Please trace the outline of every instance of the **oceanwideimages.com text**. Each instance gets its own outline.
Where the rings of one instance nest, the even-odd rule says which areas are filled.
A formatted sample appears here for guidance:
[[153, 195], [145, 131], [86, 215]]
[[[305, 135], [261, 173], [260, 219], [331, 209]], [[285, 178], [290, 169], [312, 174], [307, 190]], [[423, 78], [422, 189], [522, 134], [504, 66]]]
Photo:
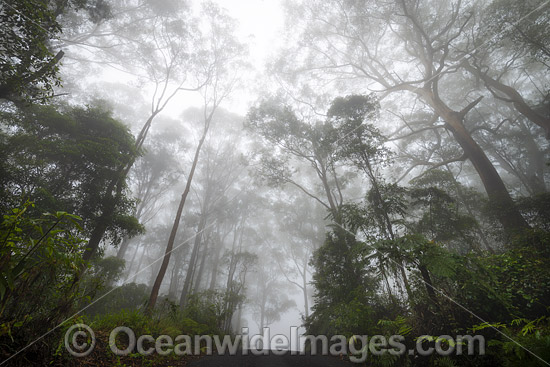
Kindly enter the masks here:
[[[405, 336], [399, 335], [386, 336], [382, 335], [357, 335], [350, 337], [342, 335], [324, 336], [300, 335], [297, 327], [291, 327], [289, 336], [282, 334], [271, 335], [270, 328], [264, 328], [262, 334], [249, 335], [249, 328], [243, 327], [240, 334], [223, 336], [215, 335], [180, 335], [176, 336], [162, 335], [155, 337], [151, 335], [137, 335], [130, 327], [120, 326], [113, 329], [109, 336], [109, 348], [116, 356], [126, 356], [133, 353], [144, 355], [158, 354], [164, 356], [172, 354], [179, 356], [188, 355], [214, 354], [225, 355], [247, 354], [260, 355], [272, 354], [281, 355], [288, 353], [293, 355], [300, 354], [331, 356], [349, 355], [350, 361], [359, 363], [364, 362], [368, 355], [380, 356], [386, 353], [397, 356], [408, 355], [430, 356], [435, 354], [440, 356], [461, 355], [485, 355], [485, 340], [483, 336], [459, 335], [455, 336], [443, 335], [436, 337], [426, 335], [416, 338], [413, 348], [407, 347]], [[70, 354], [77, 357], [87, 356], [94, 350], [96, 343], [95, 334], [89, 326], [84, 324], [75, 324], [65, 333], [65, 347]]]

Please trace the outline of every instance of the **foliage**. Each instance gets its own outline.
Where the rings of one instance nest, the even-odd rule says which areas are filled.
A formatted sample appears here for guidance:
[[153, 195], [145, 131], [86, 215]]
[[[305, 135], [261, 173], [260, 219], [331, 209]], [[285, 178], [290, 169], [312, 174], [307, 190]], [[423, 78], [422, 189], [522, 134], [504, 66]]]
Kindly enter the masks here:
[[342, 231], [327, 234], [326, 242], [315, 253], [312, 260], [312, 266], [316, 269], [312, 282], [315, 287], [313, 313], [305, 322], [309, 334], [316, 335], [331, 335], [341, 333], [349, 336], [364, 330], [375, 323], [375, 309], [382, 303], [375, 291], [377, 278], [372, 270], [365, 267], [368, 260], [365, 255], [366, 250], [363, 244], [355, 240], [349, 235]]
[[[1, 338], [11, 340], [1, 353], [11, 354], [20, 346], [39, 336], [95, 295], [121, 271], [121, 260], [97, 258], [92, 264], [85, 264], [82, 259], [86, 241], [97, 219], [99, 202], [109, 182], [113, 180], [119, 167], [136, 154], [133, 138], [125, 126], [111, 117], [111, 113], [103, 106], [73, 107], [34, 106], [3, 112], [0, 144], [2, 153], [0, 208], [5, 214], [2, 229], [0, 293], [2, 330]], [[109, 237], [115, 244], [124, 234], [132, 235], [144, 229], [131, 215], [134, 203], [126, 194], [122, 196], [108, 225]], [[36, 352], [40, 360], [51, 351], [45, 348]], [[89, 266], [89, 272], [84, 278], [77, 275]], [[27, 199], [34, 203], [20, 206]]]
[[489, 331], [493, 338], [488, 342], [488, 354], [500, 360], [502, 366], [539, 366], [543, 365], [542, 361], [548, 361], [550, 358], [550, 324], [547, 316], [543, 316], [536, 319], [529, 319], [521, 318], [515, 319], [506, 324], [500, 323], [484, 323], [472, 326], [471, 332], [476, 333]]
[[[532, 0], [444, 1], [435, 0], [351, 1], [289, 0], [291, 36], [283, 58], [274, 65], [282, 72], [275, 78], [284, 92], [263, 99], [249, 111], [244, 125], [259, 138], [250, 167], [271, 186], [289, 186], [326, 209], [325, 221], [312, 219], [308, 207], [294, 215], [277, 219], [292, 231], [276, 239], [318, 248], [311, 260], [315, 298], [314, 312], [303, 320], [308, 333], [317, 335], [407, 335], [407, 347], [413, 347], [416, 335], [427, 334], [426, 343], [433, 343], [442, 334], [478, 333], [488, 339], [489, 355], [470, 357], [369, 356], [369, 366], [540, 365], [538, 358], [549, 359], [550, 251], [550, 197], [546, 190], [548, 175], [546, 144], [539, 128], [548, 129], [549, 4]], [[0, 357], [8, 356], [57, 325], [78, 308], [77, 320], [92, 325], [101, 340], [116, 326], [129, 326], [138, 334], [221, 334], [230, 332], [235, 312], [245, 306], [246, 275], [254, 274], [258, 296], [249, 305], [265, 327], [296, 304], [277, 287], [281, 275], [265, 262], [256, 273], [251, 268], [278, 225], [269, 221], [252, 229], [246, 216], [256, 216], [242, 195], [254, 190], [232, 176], [236, 165], [218, 165], [211, 157], [233, 158], [225, 149], [207, 151], [206, 165], [196, 166], [203, 141], [218, 138], [208, 133], [210, 124], [221, 118], [216, 111], [240, 82], [246, 48], [233, 37], [237, 25], [214, 2], [204, 2], [199, 13], [182, 1], [14, 0], [0, 3], [0, 98], [2, 102], [0, 134], [0, 212], [4, 215], [0, 228]], [[177, 186], [180, 159], [161, 138], [151, 154], [134, 166], [151, 124], [173, 97], [180, 91], [199, 91], [205, 106], [201, 112], [204, 129], [193, 163], [163, 264], [151, 292], [148, 315], [141, 311], [150, 289], [142, 284], [116, 285], [125, 261], [112, 257], [101, 258], [101, 245], [113, 245], [145, 230], [138, 220], [165, 220], [164, 205], [171, 205], [170, 186]], [[77, 45], [102, 65], [121, 66], [135, 76], [137, 85], [154, 82], [150, 114], [137, 140], [101, 102], [85, 107], [45, 105], [60, 86], [61, 41], [64, 49]], [[187, 194], [195, 192], [202, 214], [193, 251], [172, 248]], [[185, 256], [190, 256], [181, 307], [165, 298], [154, 308], [167, 266], [173, 266], [170, 293], [177, 291]], [[59, 356], [63, 347], [59, 333], [67, 329], [67, 323], [27, 350], [42, 365], [57, 343]], [[156, 221], [157, 231], [135, 247], [141, 265], [170, 231]], [[273, 241], [281, 273], [293, 262], [286, 248]], [[226, 289], [201, 291], [207, 273], [211, 275], [211, 290], [218, 284], [223, 267], [228, 267]], [[212, 182], [190, 192], [195, 166]], [[330, 222], [324, 242], [319, 248], [318, 230], [306, 230], [316, 220], [318, 229]], [[303, 265], [303, 286], [307, 314], [307, 267]], [[97, 352], [82, 364], [102, 364]], [[186, 220], [185, 238], [198, 223]], [[232, 235], [233, 248], [229, 256], [222, 256]], [[172, 250], [179, 250], [176, 264], [168, 262]], [[115, 357], [103, 364], [127, 363]], [[131, 199], [128, 178], [138, 199]], [[305, 264], [310, 252], [298, 252]], [[156, 360], [142, 358], [141, 363], [155, 365]], [[490, 205], [477, 187], [484, 186]], [[293, 283], [299, 273], [284, 275]], [[299, 206], [290, 193], [283, 198]], [[110, 25], [101, 21], [116, 16]]]
[[53, 95], [55, 87], [59, 87], [61, 83], [59, 75], [59, 63], [63, 55], [62, 51], [54, 52], [51, 43], [58, 38], [62, 31], [62, 27], [57, 18], [62, 14], [71, 11], [85, 10], [92, 21], [97, 22], [109, 16], [109, 7], [104, 0], [72, 0], [68, 1], [40, 0], [14, 0], [0, 4], [0, 42], [3, 46], [0, 55], [0, 99], [8, 99], [18, 102], [22, 100], [29, 102], [39, 101], [44, 102]]
[[[80, 297], [78, 290], [73, 286], [74, 274], [83, 266], [82, 257], [82, 240], [79, 236], [80, 232], [79, 217], [64, 212], [46, 213], [37, 217], [30, 216], [32, 204], [28, 203], [22, 207], [13, 209], [10, 214], [4, 215], [0, 230], [1, 245], [0, 250], [0, 337], [2, 347], [0, 351], [3, 355], [9, 355], [44, 333], [59, 322]], [[32, 350], [39, 355], [47, 354], [49, 350], [36, 350]]]
[[470, 236], [473, 228], [477, 225], [476, 219], [466, 214], [461, 214], [458, 210], [456, 203], [449, 195], [442, 190], [435, 187], [413, 189], [410, 194], [412, 199], [411, 208], [419, 208], [421, 216], [417, 222], [412, 225], [411, 231], [417, 233], [421, 233], [438, 242], [450, 242], [454, 240], [462, 241], [462, 247], [466, 243], [473, 244], [475, 239]]
[[351, 95], [344, 97], [338, 97], [333, 100], [327, 112], [328, 121], [333, 129], [328, 130], [331, 136], [331, 143], [337, 146], [337, 154], [343, 159], [353, 164], [363, 170], [371, 170], [372, 165], [385, 163], [390, 152], [383, 144], [386, 139], [375, 126], [379, 113], [379, 102], [374, 94], [368, 95]]
[[[190, 295], [188, 302], [182, 312], [184, 319], [190, 319], [195, 321], [203, 332], [212, 333], [221, 333], [224, 329], [224, 325], [227, 319], [232, 317], [235, 309], [227, 306], [236, 305], [242, 302], [244, 296], [228, 290], [226, 291], [210, 290], [204, 291]], [[197, 330], [197, 325], [192, 327]]]
[[[84, 233], [89, 233], [92, 229], [100, 211], [101, 200], [110, 182], [117, 177], [117, 171], [129, 158], [138, 154], [134, 147], [134, 140], [126, 126], [112, 118], [110, 111], [102, 105], [84, 107], [56, 108], [52, 106], [35, 106], [18, 110], [14, 113], [2, 115], [5, 128], [3, 131], [0, 150], [3, 156], [1, 165], [2, 177], [1, 184], [3, 189], [0, 195], [0, 206], [3, 210], [18, 205], [23, 197], [35, 202], [36, 212], [62, 210], [81, 216]], [[139, 233], [143, 229], [131, 215], [134, 203], [127, 195], [123, 195], [108, 226], [109, 237], [116, 243], [124, 233], [133, 234]]]
[[[479, 227], [476, 219], [470, 213], [483, 218], [483, 201], [475, 203], [477, 195], [443, 173], [436, 172], [415, 181], [413, 187], [400, 187], [378, 183], [378, 196], [371, 189], [364, 202], [345, 204], [342, 208], [342, 218], [347, 230], [339, 230], [348, 236], [347, 247], [344, 241], [337, 242], [339, 226], [327, 238], [327, 243], [316, 252], [312, 264], [315, 268], [316, 303], [305, 325], [309, 333], [374, 335], [382, 330], [373, 327], [374, 320], [402, 313], [407, 316], [397, 320], [408, 328], [400, 330], [415, 335], [462, 335], [481, 319], [510, 322], [516, 317], [534, 319], [548, 314], [549, 270], [548, 234], [542, 228], [518, 233], [501, 253], [493, 254], [480, 251], [477, 244]], [[534, 200], [522, 200], [520, 208], [531, 213], [531, 222], [544, 224], [544, 194], [538, 203]], [[426, 365], [462, 365], [468, 362], [462, 357], [434, 358], [425, 359]], [[375, 365], [408, 365], [413, 360], [386, 357], [382, 358], [370, 357], [369, 361]], [[398, 299], [400, 285], [393, 288], [383, 283], [389, 277], [406, 288], [404, 298]], [[489, 356], [476, 356], [476, 363], [494, 363], [490, 360], [499, 354], [494, 349]], [[365, 242], [355, 241], [351, 233], [357, 233]], [[378, 326], [383, 328], [394, 324], [390, 322], [379, 322]], [[514, 360], [505, 353], [498, 356], [510, 361]], [[499, 337], [490, 333], [485, 336], [491, 340]], [[532, 338], [533, 345], [545, 340]], [[380, 288], [388, 297], [380, 297]], [[415, 345], [408, 338], [405, 343]], [[391, 229], [392, 236], [388, 235], [387, 228]], [[507, 348], [514, 349], [510, 343]]]
[[547, 313], [550, 302], [550, 254], [549, 250], [550, 238], [547, 232], [536, 230], [531, 230], [516, 238], [511, 249], [501, 254], [495, 255], [487, 258], [487, 267], [497, 280], [497, 289], [500, 294], [509, 299], [512, 306], [511, 314], [527, 318], [536, 318]]
[[518, 201], [519, 208], [530, 223], [535, 227], [546, 231], [550, 231], [550, 193], [541, 193], [528, 197], [520, 198]]
[[102, 291], [97, 293], [91, 302], [87, 302], [83, 305], [85, 314], [91, 317], [98, 315], [103, 315], [108, 313], [113, 310], [138, 310], [142, 309], [147, 300], [150, 290], [145, 284], [128, 283], [121, 286], [110, 287], [106, 287]]
[[531, 1], [493, 0], [484, 12], [484, 26], [481, 30], [481, 36], [486, 36], [490, 34], [491, 46], [506, 48], [518, 52], [524, 52], [534, 59], [540, 61], [549, 67], [550, 57], [550, 45], [546, 36], [550, 30], [549, 21], [549, 9], [547, 4], [541, 4]]
[[22, 97], [28, 100], [39, 98], [44, 99], [53, 94], [53, 88], [60, 85], [60, 80], [57, 74], [58, 70], [57, 61], [48, 46], [50, 39], [55, 38], [61, 31], [61, 26], [57, 23], [55, 14], [49, 7], [47, 1], [27, 0], [10, 1], [10, 7], [3, 3], [0, 12], [0, 19], [2, 43], [7, 48], [0, 54], [0, 98], [13, 98]]

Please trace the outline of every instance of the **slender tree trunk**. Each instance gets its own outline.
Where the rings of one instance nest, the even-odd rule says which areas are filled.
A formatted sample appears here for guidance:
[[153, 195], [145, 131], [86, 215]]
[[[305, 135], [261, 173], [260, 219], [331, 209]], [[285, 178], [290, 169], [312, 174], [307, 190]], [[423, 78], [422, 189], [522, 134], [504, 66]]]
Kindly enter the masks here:
[[[131, 238], [127, 235], [125, 235], [120, 245], [116, 255], [118, 259], [124, 259], [126, 253], [131, 242]], [[144, 206], [144, 197], [147, 197], [147, 194], [146, 194], [139, 198], [140, 203], [136, 208], [133, 215], [138, 221], [141, 219], [142, 213]], [[147, 187], [147, 192], [151, 189], [153, 181], [154, 180], [150, 180]]]
[[179, 248], [176, 252], [176, 258], [175, 256], [174, 266], [171, 275], [169, 290], [169, 298], [175, 300], [177, 296], [177, 291], [179, 288], [179, 281], [180, 279], [179, 272], [183, 258], [184, 253], [183, 248]]
[[420, 264], [418, 267], [421, 273], [421, 275], [424, 281], [427, 292], [429, 297], [436, 306], [440, 305], [439, 304], [433, 285], [429, 272], [425, 265]]
[[161, 285], [167, 270], [174, 244], [175, 239], [181, 218], [184, 206], [188, 195], [190, 191], [192, 181], [199, 157], [201, 148], [205, 140], [209, 125], [206, 125], [205, 129], [196, 149], [191, 169], [188, 178], [187, 183], [181, 198], [176, 214], [162, 263], [157, 277], [152, 289], [148, 304], [146, 309], [149, 314], [152, 311], [156, 303]]
[[304, 301], [305, 318], [307, 319], [309, 316], [309, 305], [307, 287], [307, 269], [305, 268], [302, 274], [302, 286]]
[[[154, 262], [154, 261], [158, 259], [153, 258], [149, 260], [155, 263], [150, 263], [151, 274], [150, 275], [148, 283], [149, 286], [152, 287], [154, 286], [154, 283], [156, 279], [156, 276], [158, 273], [161, 265], [158, 261]], [[155, 258], [156, 256], [156, 251], [155, 253]]]
[[412, 289], [411, 289], [405, 269], [403, 265], [403, 261], [399, 260], [399, 269], [405, 288], [409, 301], [410, 303], [413, 299]]
[[396, 305], [397, 307], [397, 302], [391, 290], [391, 288], [386, 271], [383, 264], [381, 256], [378, 256], [379, 266], [382, 277], [384, 279], [388, 293], [388, 295], [395, 307]]
[[241, 329], [242, 320], [242, 316], [243, 304], [239, 302], [237, 315], [236, 320], [236, 322], [235, 333], [239, 333]]
[[232, 253], [229, 266], [228, 275], [226, 283], [226, 290], [230, 292], [233, 288], [233, 279], [236, 268], [236, 262], [234, 253]]
[[[382, 230], [385, 237], [393, 241], [395, 238], [392, 221], [389, 216], [387, 207], [381, 192], [379, 183], [371, 164], [368, 155], [364, 152], [362, 153], [364, 164], [364, 170], [371, 182], [371, 185], [380, 207], [377, 211], [382, 223]], [[404, 268], [403, 260], [399, 260], [398, 265], [400, 269], [400, 273], [407, 293], [408, 299], [412, 301], [412, 291], [409, 284], [408, 277]], [[392, 294], [391, 289], [381, 256], [378, 256], [382, 277], [384, 278], [390, 299], [394, 305], [397, 305], [397, 301]]]
[[321, 166], [319, 173], [319, 178], [321, 179], [323, 187], [329, 203], [330, 209], [333, 215], [336, 224], [341, 225], [342, 219], [340, 216], [340, 209], [339, 205], [337, 205], [329, 185], [328, 182], [328, 178], [326, 168], [322, 164], [320, 159], [318, 164]]
[[124, 237], [119, 247], [116, 257], [119, 259], [124, 259], [126, 253], [130, 243], [131, 242], [128, 236], [124, 236]]
[[175, 260], [176, 260], [171, 272], [170, 273], [170, 281], [169, 285], [168, 298], [171, 300], [175, 300], [178, 286], [178, 274], [179, 272], [177, 268], [177, 256]]
[[[266, 301], [265, 296], [263, 296], [262, 301], [262, 303], [260, 311], [261, 311], [260, 316], [260, 335], [263, 331], [265, 320], [265, 305]], [[264, 292], [265, 294], [265, 291]]]
[[207, 254], [208, 256], [208, 249], [209, 241], [207, 237], [204, 242], [204, 247], [203, 245], [201, 260], [195, 281], [194, 288], [194, 292], [198, 292], [200, 289], [200, 287], [202, 280]]
[[221, 242], [218, 242], [216, 247], [214, 251], [214, 257], [212, 265], [212, 269], [210, 281], [209, 290], [214, 290], [216, 286], [217, 280], [218, 270], [222, 244]]
[[[127, 271], [126, 277], [125, 278], [125, 283], [131, 276], [131, 272], [133, 268], [134, 263], [138, 253], [141, 246], [138, 244], [136, 247], [134, 254], [131, 261], [130, 266]], [[138, 272], [140, 267], [141, 267], [144, 256], [144, 253], [142, 253], [140, 257], [140, 259], [137, 266], [138, 270]]]
[[202, 212], [196, 235], [195, 236], [194, 244], [190, 259], [182, 292], [180, 296], [180, 306], [184, 306], [186, 304], [188, 295], [191, 292], [195, 271], [197, 261], [203, 233], [206, 223], [206, 213]]
[[125, 279], [128, 279], [130, 272], [134, 264], [137, 254], [139, 247], [140, 246], [136, 246], [136, 248], [128, 265], [125, 270], [126, 270], [126, 275]]

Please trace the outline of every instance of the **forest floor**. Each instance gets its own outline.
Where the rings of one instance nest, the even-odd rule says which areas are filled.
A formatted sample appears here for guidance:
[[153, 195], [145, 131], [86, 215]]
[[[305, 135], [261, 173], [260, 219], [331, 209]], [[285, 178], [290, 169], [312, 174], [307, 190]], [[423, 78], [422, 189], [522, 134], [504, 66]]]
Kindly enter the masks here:
[[356, 365], [348, 361], [340, 358], [327, 356], [293, 355], [288, 352], [282, 355], [275, 355], [272, 353], [257, 356], [252, 354], [244, 355], [240, 353], [236, 355], [187, 356], [173, 357], [162, 357], [157, 355], [151, 356], [142, 356], [132, 355], [115, 360], [108, 353], [95, 352], [85, 358], [76, 358], [73, 365], [78, 367], [91, 366], [112, 366], [141, 367], [145, 366], [172, 367], [188, 366], [193, 367], [217, 367], [221, 366], [226, 367], [277, 367], [281, 366], [290, 367], [348, 367]]

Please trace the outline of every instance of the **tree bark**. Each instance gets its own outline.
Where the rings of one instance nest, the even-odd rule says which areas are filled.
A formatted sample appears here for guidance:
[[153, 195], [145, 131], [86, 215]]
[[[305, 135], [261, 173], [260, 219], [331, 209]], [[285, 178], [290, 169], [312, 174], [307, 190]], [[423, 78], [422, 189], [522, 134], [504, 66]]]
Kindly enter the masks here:
[[203, 212], [199, 223], [195, 237], [194, 244], [189, 262], [183, 289], [180, 298], [179, 302], [180, 306], [184, 306], [186, 304], [188, 295], [191, 290], [195, 271], [198, 254], [202, 239], [202, 235], [206, 224], [206, 216], [204, 212]]
[[309, 304], [308, 300], [307, 283], [307, 258], [306, 261], [306, 269], [305, 267], [302, 273], [302, 288], [304, 299], [304, 309], [305, 313], [304, 313], [306, 320], [309, 316]]
[[210, 278], [209, 290], [214, 290], [216, 286], [217, 280], [218, 271], [219, 263], [221, 252], [221, 248], [223, 244], [221, 241], [218, 241], [217, 245], [215, 249], [213, 262], [212, 265], [211, 280]]
[[176, 214], [170, 235], [165, 252], [165, 254], [158, 275], [151, 291], [151, 294], [147, 305], [146, 312], [150, 314], [155, 307], [161, 285], [167, 270], [174, 244], [175, 239], [185, 203], [190, 190], [193, 177], [198, 161], [201, 149], [207, 134], [209, 125], [206, 125], [202, 136], [196, 149], [192, 166], [188, 178], [187, 183], [181, 198]]
[[473, 138], [468, 130], [464, 126], [463, 121], [465, 116], [480, 100], [474, 101], [458, 113], [450, 108], [437, 96], [437, 92], [433, 93], [423, 90], [422, 94], [424, 98], [432, 107], [438, 115], [442, 117], [445, 122], [447, 127], [451, 132], [476, 170], [483, 184], [495, 213], [504, 230], [508, 233], [529, 228], [529, 226], [516, 207], [512, 198], [500, 176], [494, 166], [485, 153]]
[[486, 73], [481, 72], [479, 69], [466, 62], [464, 63], [466, 70], [482, 80], [490, 91], [496, 90], [506, 95], [506, 101], [511, 102], [515, 109], [532, 122], [542, 128], [545, 132], [546, 139], [550, 139], [550, 118], [543, 116], [537, 112], [527, 104], [521, 95], [516, 89], [497, 80], [491, 77]]
[[169, 290], [169, 298], [175, 300], [177, 299], [177, 292], [179, 288], [179, 279], [180, 281], [179, 272], [180, 268], [183, 258], [184, 252], [182, 247], [176, 251], [176, 255], [172, 272], [171, 274]]
[[426, 289], [429, 297], [434, 304], [434, 305], [439, 306], [439, 302], [438, 302], [437, 298], [429, 272], [425, 265], [420, 264], [418, 267], [425, 284]]
[[200, 291], [200, 287], [204, 271], [204, 270], [206, 259], [208, 252], [208, 246], [209, 242], [207, 237], [204, 242], [204, 244], [202, 252], [201, 260], [196, 278], [194, 282], [194, 290], [192, 291], [196, 292]]
[[128, 236], [124, 236], [122, 241], [117, 252], [117, 253], [116, 257], [119, 259], [124, 259], [128, 248], [130, 243], [130, 240]]

